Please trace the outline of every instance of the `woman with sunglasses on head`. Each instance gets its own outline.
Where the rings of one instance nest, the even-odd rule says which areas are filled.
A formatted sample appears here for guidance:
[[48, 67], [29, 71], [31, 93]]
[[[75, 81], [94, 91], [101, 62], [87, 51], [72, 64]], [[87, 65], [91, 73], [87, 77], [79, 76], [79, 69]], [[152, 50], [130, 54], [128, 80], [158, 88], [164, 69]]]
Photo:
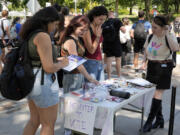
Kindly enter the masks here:
[[[75, 55], [83, 57], [85, 52], [85, 50], [83, 46], [83, 42], [82, 38], [87, 31], [89, 27], [89, 20], [86, 16], [82, 15], [78, 16], [77, 16], [72, 19], [69, 24], [66, 28], [61, 39], [60, 39], [62, 44], [61, 51], [61, 56], [64, 56]], [[90, 82], [97, 84], [98, 84], [98, 81], [90, 76], [82, 64], [76, 69], [68, 73], [64, 73], [63, 80], [63, 84], [64, 92], [67, 93], [70, 91], [73, 91], [78, 89], [82, 87], [82, 84], [84, 80], [84, 77]]]
[[[152, 129], [159, 128], [163, 128], [164, 126], [164, 121], [162, 113], [162, 97], [165, 89], [170, 89], [172, 72], [173, 68], [173, 63], [172, 58], [171, 51], [178, 51], [179, 49], [177, 41], [175, 35], [169, 32], [169, 28], [167, 18], [164, 16], [158, 15], [153, 19], [152, 26], [152, 30], [153, 34], [147, 37], [145, 44], [145, 55], [143, 64], [143, 68], [145, 68], [146, 62], [147, 61], [148, 61], [147, 68], [147, 74], [146, 79], [152, 83], [156, 84], [156, 90], [153, 97], [150, 112], [146, 122], [144, 126], [143, 127], [143, 132], [148, 132]], [[155, 117], [156, 119], [155, 123], [152, 124], [152, 123]], [[168, 45], [169, 43], [169, 49], [168, 47], [167, 43]]]

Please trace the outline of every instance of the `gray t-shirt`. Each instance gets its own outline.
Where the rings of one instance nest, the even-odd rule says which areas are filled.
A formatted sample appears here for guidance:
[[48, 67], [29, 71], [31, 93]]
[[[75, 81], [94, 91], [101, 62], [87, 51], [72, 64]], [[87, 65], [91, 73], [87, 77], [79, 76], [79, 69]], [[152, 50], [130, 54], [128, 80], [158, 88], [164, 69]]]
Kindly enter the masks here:
[[[1, 24], [2, 24], [1, 21], [3, 21], [3, 24], [4, 30], [8, 27], [9, 30], [10, 28], [10, 23], [8, 19], [7, 21], [7, 19], [3, 17], [3, 18], [0, 19], [0, 40], [3, 35], [3, 32]], [[9, 39], [7, 35], [7, 33], [4, 38], [5, 39]]]

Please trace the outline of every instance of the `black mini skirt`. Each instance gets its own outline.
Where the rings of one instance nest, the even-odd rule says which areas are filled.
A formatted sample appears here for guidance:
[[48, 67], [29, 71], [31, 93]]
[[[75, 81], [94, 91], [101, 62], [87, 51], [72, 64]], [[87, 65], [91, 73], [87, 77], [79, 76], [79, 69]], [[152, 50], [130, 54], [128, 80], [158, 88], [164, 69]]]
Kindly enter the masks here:
[[172, 74], [173, 64], [171, 61], [163, 63], [161, 62], [162, 63], [155, 61], [156, 62], [152, 61], [148, 61], [147, 74], [146, 79], [152, 83], [156, 84], [156, 89], [163, 90], [170, 89], [171, 83], [171, 78]]

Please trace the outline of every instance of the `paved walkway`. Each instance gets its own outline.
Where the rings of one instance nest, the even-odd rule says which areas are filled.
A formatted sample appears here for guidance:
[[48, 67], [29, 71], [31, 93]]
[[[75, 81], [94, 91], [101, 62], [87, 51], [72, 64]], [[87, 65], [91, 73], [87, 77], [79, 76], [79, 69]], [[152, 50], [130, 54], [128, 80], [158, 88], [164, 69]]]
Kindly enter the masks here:
[[[7, 100], [6, 100], [1, 97], [0, 98], [0, 135], [21, 135], [24, 127], [26, 123], [29, 118], [29, 113], [27, 105], [26, 100], [22, 100], [21, 102], [14, 102]], [[114, 135], [139, 135], [140, 121], [141, 115], [139, 114], [126, 111], [122, 110], [117, 113], [117, 116], [115, 125], [115, 131]], [[174, 130], [174, 134], [172, 135], [180, 135], [180, 123], [179, 125], [180, 117], [180, 65], [177, 65], [173, 72], [172, 84], [177, 85], [176, 104], [175, 113]], [[154, 130], [150, 133], [146, 133], [146, 135], [168, 135], [169, 119], [170, 108], [171, 98], [171, 90], [167, 90], [164, 95], [163, 98], [163, 113], [165, 120], [165, 128], [163, 129]], [[62, 135], [61, 125], [62, 125], [61, 117], [59, 115], [58, 118], [55, 129], [55, 135]], [[141, 76], [141, 73], [135, 73], [132, 69], [124, 68], [123, 71], [126, 75], [137, 76]], [[95, 130], [94, 135], [100, 135], [100, 131], [99, 130]], [[38, 135], [39, 135], [39, 129], [37, 134]]]

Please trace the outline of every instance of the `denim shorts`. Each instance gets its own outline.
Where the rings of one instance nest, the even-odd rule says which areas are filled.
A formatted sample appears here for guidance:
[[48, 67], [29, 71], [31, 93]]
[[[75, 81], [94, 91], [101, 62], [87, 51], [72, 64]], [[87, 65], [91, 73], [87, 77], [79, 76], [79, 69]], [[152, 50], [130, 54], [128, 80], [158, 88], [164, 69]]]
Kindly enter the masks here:
[[[89, 74], [95, 79], [99, 81], [105, 80], [104, 79], [104, 70], [103, 65], [101, 61], [93, 60], [89, 60], [91, 59], [87, 60], [84, 64], [84, 66]], [[85, 81], [87, 81], [86, 78]]]
[[82, 85], [84, 81], [84, 76], [82, 74], [78, 73], [79, 74], [64, 74], [63, 77], [63, 85], [64, 93], [68, 93], [68, 92], [77, 90], [83, 87], [82, 86]]
[[[36, 105], [41, 108], [45, 108], [55, 105], [59, 103], [59, 87], [57, 79], [57, 76], [55, 73], [55, 77], [56, 79], [54, 80], [52, 79], [52, 75], [54, 74], [44, 73], [44, 83], [45, 84], [41, 85], [41, 68], [36, 76], [35, 82], [34, 85], [32, 92], [28, 95], [28, 100], [33, 100]], [[34, 73], [36, 73], [38, 69], [34, 69]]]

